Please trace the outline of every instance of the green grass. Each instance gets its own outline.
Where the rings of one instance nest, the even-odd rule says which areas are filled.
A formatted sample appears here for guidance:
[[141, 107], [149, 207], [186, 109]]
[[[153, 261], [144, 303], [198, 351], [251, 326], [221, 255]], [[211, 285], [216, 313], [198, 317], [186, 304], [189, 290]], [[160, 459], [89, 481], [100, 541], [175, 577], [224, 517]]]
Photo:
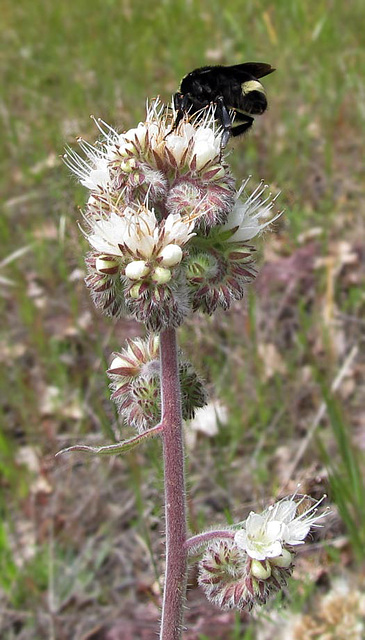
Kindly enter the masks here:
[[321, 452], [329, 474], [329, 485], [332, 498], [338, 509], [347, 530], [351, 545], [359, 561], [363, 563], [365, 554], [365, 515], [364, 511], [365, 497], [365, 482], [363, 470], [365, 463], [365, 455], [352, 442], [350, 426], [346, 421], [338, 401], [325, 387], [323, 391], [332, 430], [335, 439], [337, 451], [334, 457], [321, 441]]
[[[365, 302], [362, 279], [359, 229], [364, 215], [363, 144], [365, 125], [362, 31], [363, 3], [357, 0], [349, 4], [319, 0], [301, 3], [296, 0], [210, 2], [101, 0], [54, 3], [5, 0], [2, 5], [0, 71], [5, 89], [1, 98], [0, 185], [2, 208], [0, 219], [0, 276], [14, 281], [12, 285], [0, 284], [2, 390], [0, 433], [0, 462], [3, 522], [0, 533], [0, 556], [5, 606], [28, 611], [46, 610], [45, 600], [50, 581], [48, 518], [55, 525], [54, 562], [58, 592], [84, 596], [93, 580], [99, 589], [95, 599], [96, 617], [102, 618], [106, 598], [128, 600], [131, 591], [118, 593], [120, 578], [112, 550], [114, 544], [122, 557], [127, 539], [130, 575], [139, 575], [141, 561], [130, 552], [144, 539], [143, 570], [155, 580], [161, 571], [162, 485], [158, 442], [114, 462], [54, 462], [55, 451], [79, 440], [101, 445], [131, 435], [119, 422], [110, 401], [105, 372], [111, 352], [142, 328], [124, 321], [115, 326], [93, 309], [83, 283], [83, 255], [87, 247], [76, 225], [85, 195], [58, 158], [66, 144], [74, 145], [78, 134], [92, 141], [99, 135], [88, 115], [95, 114], [122, 131], [144, 118], [146, 98], [159, 95], [167, 102], [185, 73], [200, 65], [260, 60], [273, 64], [278, 71], [265, 80], [270, 108], [248, 136], [234, 143], [230, 161], [239, 180], [250, 174], [283, 191], [280, 204], [286, 211], [273, 236], [267, 235], [261, 263], [283, 261], [278, 279], [272, 266], [262, 276], [269, 293], [251, 290], [244, 305], [219, 317], [198, 319], [180, 331], [182, 346], [213, 390], [230, 408], [229, 422], [212, 441], [201, 437], [188, 458], [190, 514], [194, 526], [211, 526], [215, 521], [236, 520], [280, 488], [280, 455], [303, 438], [322, 400], [327, 401], [328, 417], [319, 429], [326, 445], [336, 448], [338, 456], [330, 465], [329, 488], [346, 527], [354, 555], [362, 549], [363, 459], [354, 451], [350, 426], [361, 411], [361, 365], [350, 400], [332, 397], [316, 380], [320, 371], [329, 387], [351, 347], [360, 342]], [[297, 267], [285, 262], [314, 241], [313, 259], [338, 255], [338, 243], [345, 240], [358, 261], [335, 268], [332, 298], [328, 301], [329, 267], [312, 265], [306, 256]], [[31, 472], [16, 460], [17, 450], [27, 444], [40, 450], [41, 472], [53, 488], [50, 496], [31, 493]], [[37, 547], [35, 556], [20, 571], [15, 556], [16, 529], [9, 524], [24, 520], [36, 523]], [[285, 368], [269, 376], [261, 345], [274, 344]], [[300, 472], [308, 484], [315, 474], [311, 462], [321, 463], [319, 448], [311, 446], [302, 460]], [[254, 628], [236, 618], [230, 640], [255, 637]], [[60, 403], [48, 413], [41, 407], [48, 387], [58, 388]], [[27, 639], [44, 635], [44, 628], [32, 612]], [[131, 512], [103, 512], [107, 505], [119, 505], [130, 498]], [[65, 574], [65, 565], [74, 563], [80, 570], [81, 585]], [[95, 491], [95, 513], [81, 508]], [[329, 325], [323, 319], [327, 303], [333, 305], [334, 314]], [[95, 562], [81, 552], [84, 544], [95, 550]], [[7, 264], [6, 259], [23, 246], [30, 249]], [[302, 238], [315, 227], [321, 228], [314, 240]], [[105, 517], [111, 526], [105, 534], [100, 520]], [[27, 575], [28, 591], [21, 590], [22, 575]], [[9, 626], [6, 638], [16, 638], [18, 632]], [[70, 629], [80, 614], [75, 607], [75, 618], [67, 618]], [[79, 418], [69, 407], [79, 407]]]

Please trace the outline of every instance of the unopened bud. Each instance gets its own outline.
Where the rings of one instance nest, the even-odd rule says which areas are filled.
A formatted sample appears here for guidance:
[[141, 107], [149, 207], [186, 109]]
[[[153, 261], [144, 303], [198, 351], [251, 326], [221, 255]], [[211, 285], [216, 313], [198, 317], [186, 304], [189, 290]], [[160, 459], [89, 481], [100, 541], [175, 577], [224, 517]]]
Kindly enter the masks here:
[[251, 574], [256, 578], [260, 580], [265, 580], [270, 577], [272, 572], [270, 564], [267, 560], [265, 561], [261, 561], [253, 559], [251, 565]]
[[270, 558], [270, 563], [276, 567], [287, 568], [292, 564], [293, 558], [292, 554], [286, 549], [284, 547], [282, 550], [282, 554], [276, 557]]
[[98, 273], [103, 274], [114, 274], [118, 272], [119, 266], [118, 262], [114, 258], [106, 255], [102, 255], [96, 258], [95, 264], [95, 268]]
[[142, 284], [143, 283], [137, 283], [139, 284], [135, 284], [129, 291], [129, 294], [132, 299], [138, 299], [139, 295], [140, 295], [140, 291]]
[[112, 361], [109, 369], [109, 373], [114, 373], [115, 370], [123, 369], [127, 367], [130, 367], [130, 362], [124, 359], [119, 356], [116, 356]]
[[171, 267], [175, 266], [181, 262], [183, 253], [181, 247], [175, 244], [170, 244], [166, 246], [161, 252], [159, 257], [162, 257], [161, 264], [165, 267]]
[[129, 279], [134, 280], [139, 280], [149, 274], [150, 270], [148, 266], [145, 261], [133, 261], [126, 266], [125, 270], [125, 274]]
[[[124, 161], [120, 164], [120, 168], [123, 172], [127, 173], [131, 173], [132, 171], [136, 169], [137, 163], [135, 159], [133, 158], [130, 159], [125, 161]], [[135, 148], [133, 145], [133, 149]]]
[[165, 284], [170, 281], [171, 277], [171, 272], [169, 269], [162, 267], [156, 267], [152, 276], [152, 278], [155, 283], [160, 285]]

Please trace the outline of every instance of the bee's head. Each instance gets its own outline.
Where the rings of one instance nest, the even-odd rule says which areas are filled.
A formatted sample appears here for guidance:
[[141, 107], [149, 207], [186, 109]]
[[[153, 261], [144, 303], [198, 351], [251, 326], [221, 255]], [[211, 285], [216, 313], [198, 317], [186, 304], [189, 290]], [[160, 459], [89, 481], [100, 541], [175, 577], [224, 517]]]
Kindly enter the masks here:
[[265, 90], [262, 84], [257, 80], [250, 80], [243, 82], [241, 86], [243, 98], [244, 99], [245, 111], [250, 114], [256, 115], [260, 115], [266, 110], [267, 106], [267, 102]]

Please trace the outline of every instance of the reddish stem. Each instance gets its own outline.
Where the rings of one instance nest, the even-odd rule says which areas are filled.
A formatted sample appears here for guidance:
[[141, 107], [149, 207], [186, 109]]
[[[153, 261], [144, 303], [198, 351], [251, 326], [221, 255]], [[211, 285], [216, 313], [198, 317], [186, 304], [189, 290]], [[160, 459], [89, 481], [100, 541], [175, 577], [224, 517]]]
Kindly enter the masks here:
[[185, 541], [185, 546], [187, 550], [193, 549], [214, 539], [234, 539], [235, 535], [235, 532], [230, 530], [211, 530], [194, 536]]
[[163, 442], [165, 497], [166, 547], [166, 567], [160, 640], [180, 640], [182, 632], [183, 605], [186, 592], [187, 550], [185, 546], [186, 538], [186, 516], [185, 493], [184, 458], [181, 405], [181, 393], [180, 388], [176, 334], [175, 329], [169, 328], [162, 332], [160, 336], [160, 351], [161, 371]]

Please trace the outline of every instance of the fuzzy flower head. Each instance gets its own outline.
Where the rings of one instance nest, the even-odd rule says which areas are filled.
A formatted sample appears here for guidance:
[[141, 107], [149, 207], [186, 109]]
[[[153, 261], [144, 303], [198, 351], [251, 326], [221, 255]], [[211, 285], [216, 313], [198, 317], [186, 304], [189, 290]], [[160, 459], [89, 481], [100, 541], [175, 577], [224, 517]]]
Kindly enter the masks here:
[[86, 259], [88, 274], [86, 280], [94, 302], [105, 314], [114, 316], [131, 315], [154, 331], [181, 324], [189, 313], [198, 310], [211, 315], [218, 307], [228, 309], [234, 301], [242, 298], [247, 286], [254, 278], [256, 273], [253, 261], [253, 247], [247, 244], [277, 217], [271, 213], [275, 202], [262, 184], [248, 197], [244, 190], [248, 181], [236, 192], [234, 181], [222, 151], [222, 129], [217, 125], [214, 108], [210, 107], [191, 117], [185, 115], [175, 127], [176, 113], [174, 107], [168, 109], [157, 100], [147, 106], [146, 121], [121, 134], [101, 120], [94, 120], [103, 138], [94, 145], [78, 138], [83, 157], [68, 147], [64, 160], [89, 192], [84, 213], [84, 233], [91, 247]]
[[[160, 367], [159, 352], [159, 337], [152, 334], [145, 339], [139, 338], [126, 340], [126, 346], [119, 352], [113, 353], [113, 358], [107, 373], [111, 380], [112, 400], [116, 403], [119, 414], [125, 419], [128, 424], [136, 428], [140, 433], [157, 424], [161, 417]], [[206, 404], [206, 395], [203, 383], [190, 363], [184, 360], [180, 352], [179, 357], [179, 372], [182, 400], [182, 415], [185, 420], [194, 417], [196, 409]]]
[[323, 498], [308, 508], [303, 507], [309, 496], [299, 499], [295, 496], [285, 499], [266, 509], [260, 515], [252, 512], [238, 530], [225, 531], [225, 536], [208, 542], [205, 553], [199, 565], [199, 582], [210, 601], [223, 608], [251, 609], [254, 605], [265, 603], [272, 593], [281, 589], [287, 584], [287, 580], [294, 569], [295, 547], [303, 542], [311, 528], [321, 526], [318, 522], [327, 514], [327, 510], [318, 515], [317, 510]]

